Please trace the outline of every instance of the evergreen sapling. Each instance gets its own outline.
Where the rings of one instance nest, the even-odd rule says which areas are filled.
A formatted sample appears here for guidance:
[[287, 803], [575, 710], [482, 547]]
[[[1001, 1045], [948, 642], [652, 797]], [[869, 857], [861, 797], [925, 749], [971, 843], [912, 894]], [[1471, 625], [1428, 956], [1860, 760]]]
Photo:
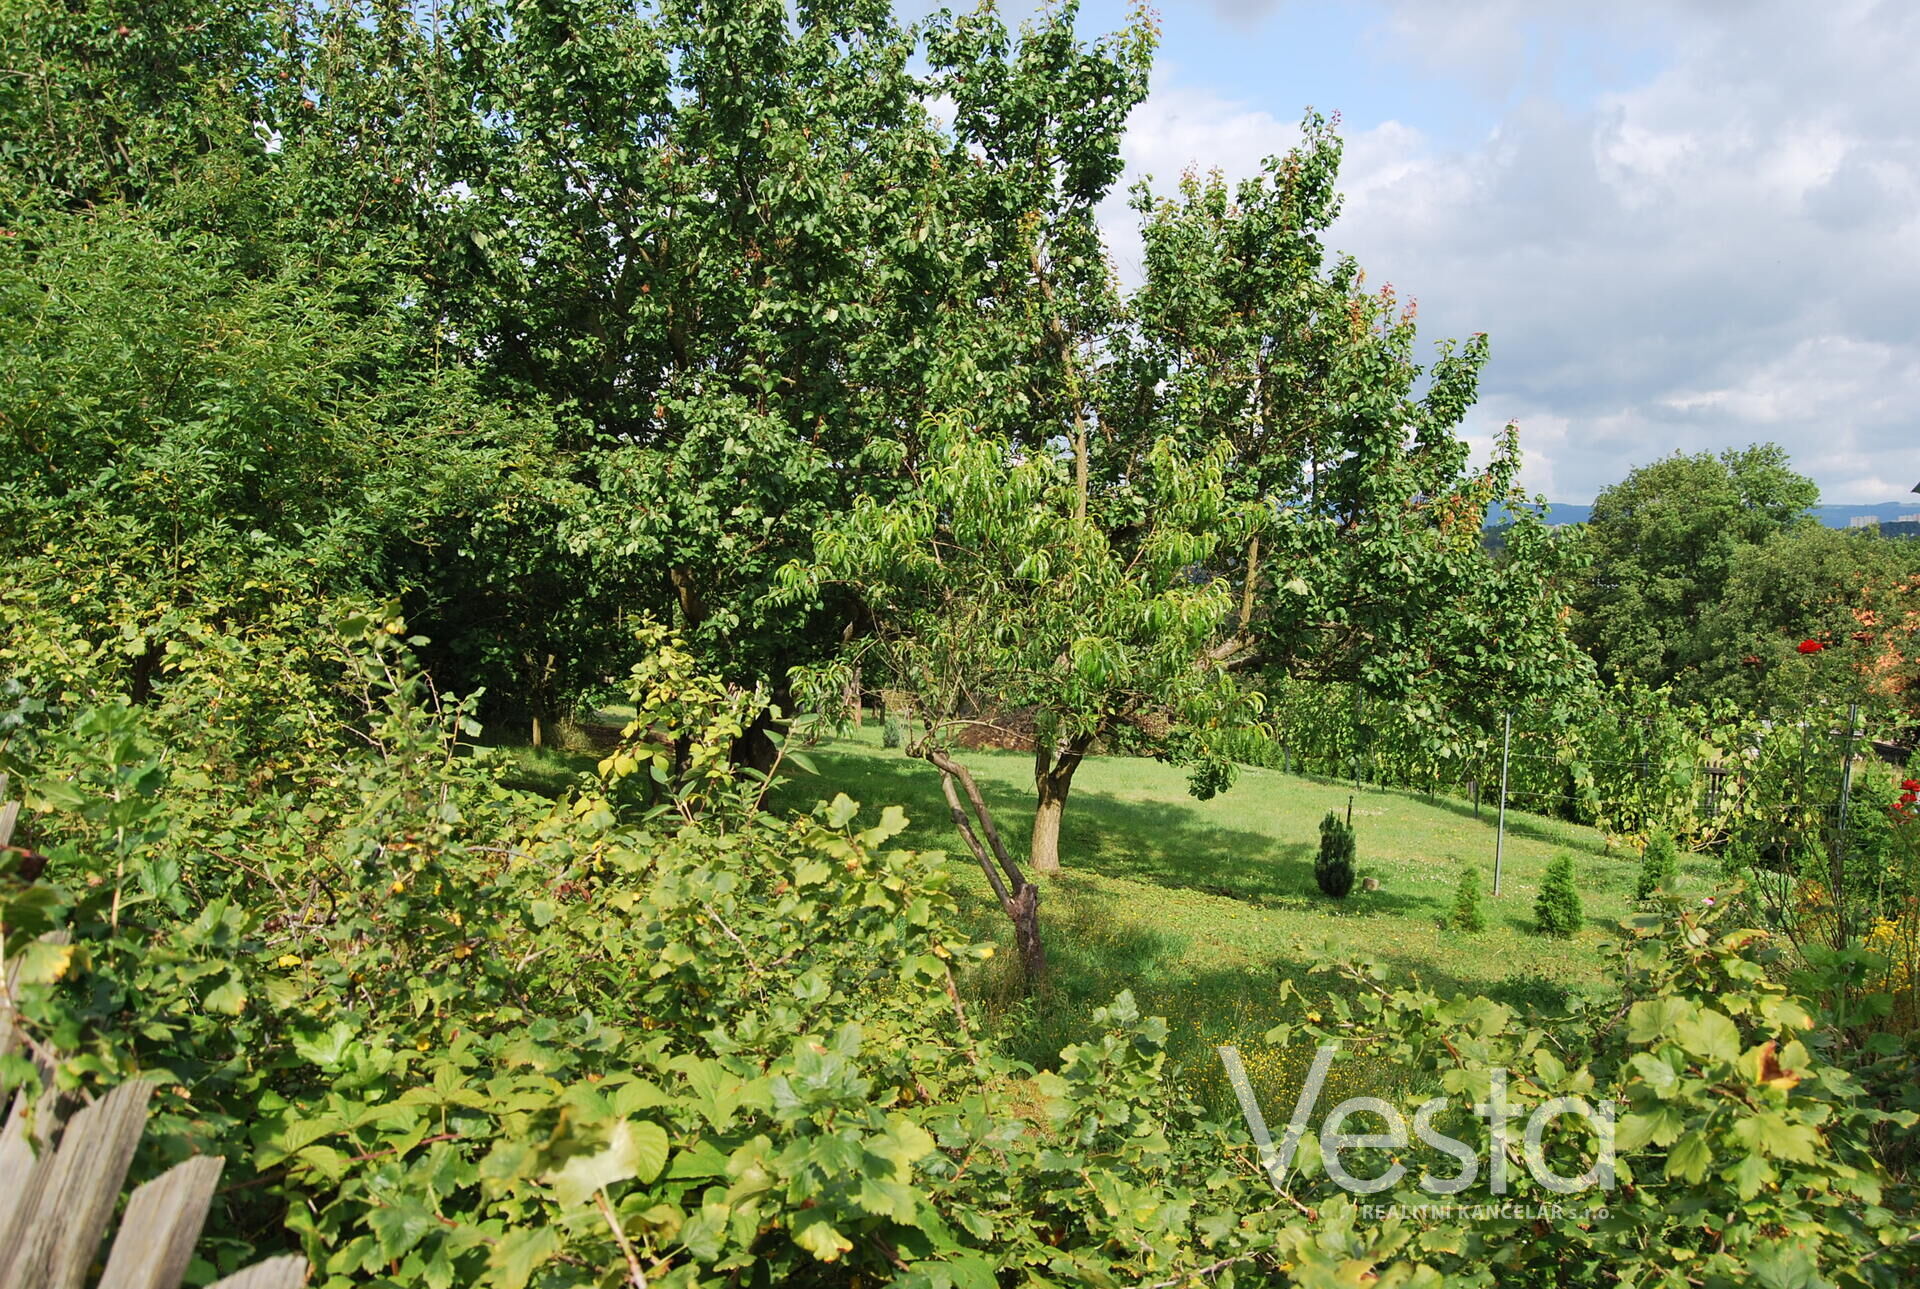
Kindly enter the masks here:
[[1457, 885], [1453, 903], [1447, 922], [1449, 929], [1471, 933], [1485, 931], [1487, 923], [1483, 903], [1480, 870], [1475, 866], [1467, 866], [1462, 872]]
[[1549, 866], [1536, 899], [1535, 912], [1541, 933], [1562, 938], [1572, 937], [1578, 930], [1583, 920], [1583, 912], [1575, 881], [1574, 861], [1571, 856], [1563, 853], [1555, 858]]
[[1321, 839], [1315, 870], [1316, 881], [1323, 893], [1334, 898], [1345, 898], [1354, 884], [1355, 836], [1351, 825], [1344, 822], [1331, 810], [1325, 817], [1320, 827]]
[[1664, 831], [1656, 831], [1650, 837], [1643, 851], [1636, 892], [1636, 900], [1647, 901], [1659, 890], [1671, 891], [1674, 887], [1678, 863], [1677, 848], [1671, 835]]

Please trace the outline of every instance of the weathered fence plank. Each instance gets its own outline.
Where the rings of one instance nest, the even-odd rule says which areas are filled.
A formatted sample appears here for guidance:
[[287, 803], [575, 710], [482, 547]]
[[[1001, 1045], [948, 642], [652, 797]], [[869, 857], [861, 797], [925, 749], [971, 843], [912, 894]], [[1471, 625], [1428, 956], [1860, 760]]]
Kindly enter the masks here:
[[32, 1207], [16, 1215], [10, 1249], [0, 1247], [0, 1258], [10, 1258], [0, 1270], [0, 1289], [81, 1289], [116, 1206], [121, 1186], [146, 1125], [146, 1106], [153, 1086], [142, 1079], [121, 1085], [71, 1119], [52, 1158], [42, 1158], [33, 1165]]
[[177, 1289], [190, 1260], [225, 1161], [217, 1156], [201, 1156], [178, 1165], [137, 1189], [130, 1198], [98, 1289]]
[[210, 1289], [298, 1289], [305, 1283], [307, 1268], [306, 1260], [298, 1255], [287, 1255], [262, 1262], [215, 1283]]
[[26, 1212], [35, 1207], [37, 1192], [33, 1150], [27, 1139], [25, 1107], [25, 1095], [16, 1096], [13, 1110], [0, 1128], [0, 1270], [10, 1260], [9, 1252], [15, 1245], [14, 1233]]

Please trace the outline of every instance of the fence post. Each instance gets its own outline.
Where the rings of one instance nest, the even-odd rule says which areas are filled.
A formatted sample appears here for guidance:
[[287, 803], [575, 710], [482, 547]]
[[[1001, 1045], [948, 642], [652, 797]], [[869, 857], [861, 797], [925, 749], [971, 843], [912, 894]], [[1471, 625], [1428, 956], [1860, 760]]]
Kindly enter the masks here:
[[1503, 748], [1499, 796], [1492, 894], [1497, 897], [1501, 891], [1504, 838], [1504, 825], [1507, 801], [1512, 720], [1510, 710], [1504, 714]]

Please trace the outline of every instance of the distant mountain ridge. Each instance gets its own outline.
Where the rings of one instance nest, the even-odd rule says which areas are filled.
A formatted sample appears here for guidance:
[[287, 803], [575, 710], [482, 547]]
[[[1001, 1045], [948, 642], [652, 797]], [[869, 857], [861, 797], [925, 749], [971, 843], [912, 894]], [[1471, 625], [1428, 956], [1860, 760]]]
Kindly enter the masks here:
[[[1920, 514], [1920, 495], [1909, 500], [1866, 505], [1825, 504], [1813, 507], [1810, 513], [1824, 525], [1834, 528], [1849, 528], [1855, 518], [1872, 518], [1884, 523], [1893, 523], [1901, 517]], [[1590, 518], [1592, 507], [1590, 503], [1571, 503], [1551, 502], [1547, 515], [1548, 524], [1556, 525], [1586, 522]], [[1511, 517], [1505, 508], [1497, 506], [1488, 513], [1487, 527], [1494, 528], [1508, 522]]]

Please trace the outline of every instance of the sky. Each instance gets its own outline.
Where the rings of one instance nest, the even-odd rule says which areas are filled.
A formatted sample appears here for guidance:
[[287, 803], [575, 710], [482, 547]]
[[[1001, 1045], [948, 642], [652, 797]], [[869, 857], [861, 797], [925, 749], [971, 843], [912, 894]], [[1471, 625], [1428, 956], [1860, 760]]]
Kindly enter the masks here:
[[[1342, 114], [1344, 207], [1328, 243], [1419, 302], [1423, 341], [1486, 331], [1494, 354], [1465, 433], [1483, 449], [1507, 420], [1520, 424], [1525, 486], [1556, 501], [1583, 502], [1634, 467], [1670, 454], [1779, 442], [1831, 503], [1911, 502], [1920, 471], [1920, 53], [1920, 5], [1908, 0], [1615, 0], [1606, 6], [1546, 0], [1387, 0], [1336, 4], [1298, 0], [1171, 0], [1160, 7], [1162, 38], [1150, 98], [1134, 115], [1123, 147], [1129, 171], [1103, 221], [1123, 277], [1138, 279], [1138, 239], [1123, 191], [1140, 177], [1166, 192], [1189, 165], [1244, 177], [1294, 142], [1306, 107]], [[1086, 0], [1079, 26], [1090, 35], [1122, 24], [1126, 4]]]

